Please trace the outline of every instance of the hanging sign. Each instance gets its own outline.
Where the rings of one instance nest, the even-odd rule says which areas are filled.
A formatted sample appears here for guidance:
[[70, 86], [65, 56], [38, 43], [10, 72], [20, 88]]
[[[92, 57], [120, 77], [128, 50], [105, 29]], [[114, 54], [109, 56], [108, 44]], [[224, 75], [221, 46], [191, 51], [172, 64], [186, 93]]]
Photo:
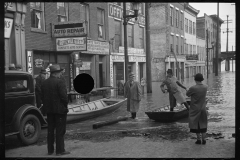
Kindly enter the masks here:
[[35, 59], [35, 67], [40, 68], [42, 68], [44, 64], [44, 61], [41, 59]]
[[32, 55], [32, 51], [27, 51], [27, 72], [31, 74], [32, 74], [32, 63], [33, 59]]
[[81, 22], [83, 23], [63, 22], [58, 23], [60, 24], [52, 24], [52, 37], [69, 37], [78, 36], [82, 36], [86, 35], [86, 28], [85, 23]]
[[87, 42], [86, 37], [76, 37], [72, 38], [57, 38], [56, 41], [56, 50], [59, 51], [72, 51], [76, 50], [81, 51], [86, 51], [87, 49]]
[[13, 21], [13, 19], [5, 18], [4, 21], [4, 27], [5, 25], [4, 32], [4, 38], [10, 38], [12, 29]]

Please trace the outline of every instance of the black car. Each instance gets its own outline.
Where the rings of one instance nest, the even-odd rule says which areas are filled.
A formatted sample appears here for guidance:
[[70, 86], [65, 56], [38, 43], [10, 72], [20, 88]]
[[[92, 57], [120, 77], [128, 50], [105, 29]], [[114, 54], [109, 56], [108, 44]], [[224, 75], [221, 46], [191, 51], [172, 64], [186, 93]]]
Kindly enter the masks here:
[[23, 142], [23, 144], [27, 145], [35, 143], [38, 139], [41, 131], [41, 127], [47, 126], [47, 123], [42, 114], [40, 110], [36, 107], [34, 85], [34, 80], [32, 75], [27, 72], [11, 70], [12, 71], [5, 71], [5, 136], [17, 135], [19, 139]]

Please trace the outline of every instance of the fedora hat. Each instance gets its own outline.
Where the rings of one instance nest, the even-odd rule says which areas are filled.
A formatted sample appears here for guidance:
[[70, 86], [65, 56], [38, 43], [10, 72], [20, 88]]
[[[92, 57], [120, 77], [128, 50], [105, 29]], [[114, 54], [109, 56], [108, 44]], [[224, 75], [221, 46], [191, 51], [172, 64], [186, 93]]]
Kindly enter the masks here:
[[203, 75], [201, 73], [197, 73], [194, 77], [195, 82], [196, 81], [200, 81], [200, 82], [204, 80]]
[[59, 72], [63, 70], [63, 68], [62, 70], [58, 64], [54, 64], [56, 65], [52, 65], [49, 67], [50, 69], [51, 74], [53, 72]]
[[135, 75], [132, 71], [131, 73], [129, 73], [128, 77], [131, 78], [131, 77], [135, 77]]
[[40, 73], [43, 74], [47, 74], [46, 70], [45, 69], [41, 69]]
[[172, 72], [173, 74], [172, 69], [168, 69], [167, 72], [167, 73], [171, 73], [172, 75]]

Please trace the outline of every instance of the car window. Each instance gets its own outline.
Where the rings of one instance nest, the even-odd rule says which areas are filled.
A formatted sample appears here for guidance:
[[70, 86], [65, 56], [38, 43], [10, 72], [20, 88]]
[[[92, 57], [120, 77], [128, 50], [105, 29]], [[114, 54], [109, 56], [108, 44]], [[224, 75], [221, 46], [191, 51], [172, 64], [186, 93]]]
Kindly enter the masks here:
[[13, 92], [17, 92], [28, 91], [28, 81], [27, 77], [23, 76], [12, 76], [10, 77], [5, 77], [5, 93]]

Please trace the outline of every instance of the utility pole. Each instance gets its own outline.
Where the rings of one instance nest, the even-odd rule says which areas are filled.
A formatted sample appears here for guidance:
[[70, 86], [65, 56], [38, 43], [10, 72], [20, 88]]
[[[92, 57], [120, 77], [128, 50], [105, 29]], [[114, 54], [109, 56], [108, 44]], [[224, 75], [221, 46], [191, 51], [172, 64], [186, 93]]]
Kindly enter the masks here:
[[206, 51], [207, 54], [207, 80], [208, 78], [208, 29], [206, 30], [207, 34], [207, 50], [206, 48], [207, 52]]
[[152, 80], [151, 75], [152, 77], [151, 72], [151, 57], [150, 40], [150, 36], [149, 19], [149, 3], [145, 3], [145, 19], [146, 35], [146, 71], [147, 87], [147, 93], [152, 93]]
[[216, 67], [215, 76], [218, 76], [218, 59], [219, 45], [219, 2], [217, 5], [217, 33], [216, 48], [216, 66], [215, 69]]
[[[127, 39], [127, 20], [128, 19], [124, 18], [124, 23], [123, 21], [124, 29], [124, 49], [125, 65], [125, 82], [127, 82], [128, 78], [128, 48], [127, 44], [128, 46]], [[124, 2], [123, 5], [123, 17], [126, 17], [126, 2]]]
[[[226, 50], [226, 54], [228, 54], [228, 32], [232, 32], [233, 31], [229, 31], [228, 27], [228, 23], [233, 23], [231, 21], [233, 20], [228, 20], [228, 14], [227, 16], [227, 20], [225, 20], [227, 24], [227, 31], [222, 33], [227, 33], [227, 39]], [[227, 63], [228, 67], [229, 70], [230, 67], [230, 63]], [[226, 71], [226, 66], [225, 69]], [[217, 35], [218, 35], [218, 34], [217, 33]]]

